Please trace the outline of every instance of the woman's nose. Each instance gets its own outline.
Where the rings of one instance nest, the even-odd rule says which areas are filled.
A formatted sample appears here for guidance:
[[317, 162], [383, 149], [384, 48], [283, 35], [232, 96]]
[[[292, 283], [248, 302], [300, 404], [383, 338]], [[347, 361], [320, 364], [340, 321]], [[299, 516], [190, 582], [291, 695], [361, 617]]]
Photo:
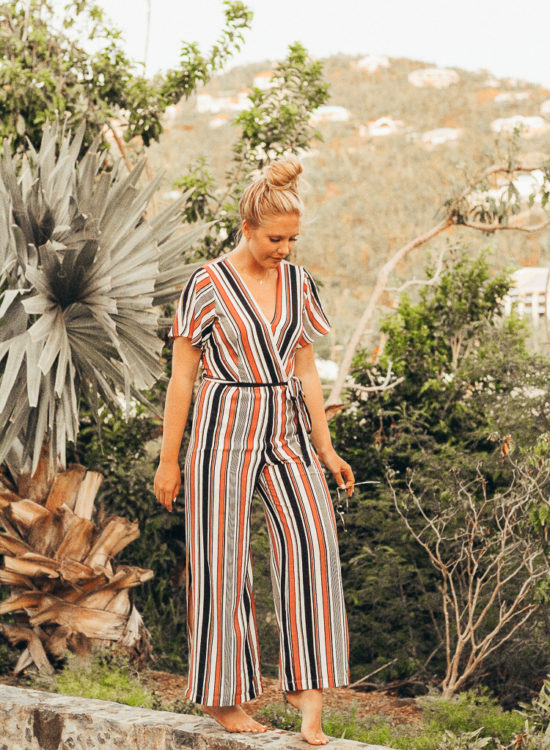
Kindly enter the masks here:
[[280, 253], [284, 255], [285, 257], [290, 253], [291, 249], [291, 245], [290, 241], [282, 241], [280, 249]]

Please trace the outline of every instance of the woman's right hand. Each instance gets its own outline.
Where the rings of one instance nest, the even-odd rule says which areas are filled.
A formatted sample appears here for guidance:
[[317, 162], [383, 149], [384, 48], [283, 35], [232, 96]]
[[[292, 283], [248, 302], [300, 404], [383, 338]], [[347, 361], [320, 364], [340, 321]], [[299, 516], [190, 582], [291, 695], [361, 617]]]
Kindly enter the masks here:
[[173, 504], [180, 488], [181, 482], [181, 474], [179, 466], [177, 462], [165, 462], [161, 461], [156, 472], [154, 482], [154, 491], [158, 501], [171, 512]]

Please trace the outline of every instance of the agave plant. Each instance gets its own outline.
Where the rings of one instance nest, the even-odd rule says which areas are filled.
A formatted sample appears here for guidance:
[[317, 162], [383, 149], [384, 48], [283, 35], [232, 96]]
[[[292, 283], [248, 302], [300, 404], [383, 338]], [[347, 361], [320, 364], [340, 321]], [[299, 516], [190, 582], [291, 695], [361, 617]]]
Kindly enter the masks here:
[[132, 615], [128, 598], [114, 606], [116, 592], [144, 581], [151, 572], [132, 569], [115, 572], [111, 558], [140, 532], [123, 519], [106, 519], [103, 531], [89, 527], [98, 482], [92, 473], [73, 466], [64, 475], [67, 441], [74, 441], [79, 428], [79, 404], [84, 400], [97, 417], [99, 401], [120, 410], [120, 398], [144, 400], [141, 391], [154, 385], [163, 371], [159, 356], [164, 342], [157, 335], [163, 305], [173, 301], [192, 267], [186, 264], [186, 255], [203, 227], [181, 231], [181, 208], [185, 195], [152, 219], [146, 216], [147, 205], [159, 183], [161, 175], [144, 187], [137, 186], [144, 165], [142, 161], [127, 175], [117, 168], [107, 168], [97, 142], [79, 159], [84, 127], [73, 136], [57, 124], [45, 128], [39, 152], [31, 148], [23, 155], [14, 155], [6, 142], [0, 158], [0, 463], [6, 467], [0, 474], [0, 553], [5, 555], [0, 581], [13, 586], [12, 596], [2, 606], [2, 612], [21, 612], [23, 633], [3, 631], [13, 639], [36, 644], [35, 635], [55, 654], [76, 634], [92, 639], [101, 637], [100, 618], [88, 625], [102, 607], [115, 607], [117, 618], [110, 618], [109, 639], [121, 638]]
[[143, 215], [162, 175], [140, 190], [136, 187], [145, 162], [141, 162], [126, 177], [117, 169], [102, 169], [104, 154], [99, 152], [95, 143], [78, 163], [83, 127], [72, 139], [56, 125], [46, 127], [39, 152], [30, 149], [24, 157], [14, 156], [5, 142], [0, 167], [0, 364], [4, 360], [0, 388], [0, 462], [7, 461], [9, 466], [28, 466], [28, 458], [32, 459], [31, 474], [36, 469], [44, 440], [49, 439], [51, 457], [64, 466], [66, 440], [74, 441], [77, 433], [79, 399], [83, 397], [97, 414], [97, 396], [114, 408], [120, 408], [118, 394], [140, 398], [140, 390], [151, 387], [163, 372], [159, 357], [163, 342], [157, 335], [160, 305], [174, 300], [186, 271], [184, 254], [202, 229], [179, 233], [182, 198], [148, 222]]

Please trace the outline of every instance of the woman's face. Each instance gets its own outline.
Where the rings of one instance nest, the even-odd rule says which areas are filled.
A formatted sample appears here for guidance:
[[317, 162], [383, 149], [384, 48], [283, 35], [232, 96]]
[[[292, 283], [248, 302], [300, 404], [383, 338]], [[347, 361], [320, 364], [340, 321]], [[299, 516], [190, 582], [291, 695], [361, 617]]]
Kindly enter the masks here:
[[249, 225], [247, 221], [243, 222], [243, 234], [246, 239], [247, 248], [256, 262], [266, 268], [273, 268], [289, 255], [297, 239], [300, 227], [300, 218], [299, 214], [268, 215], [261, 226], [254, 227]]

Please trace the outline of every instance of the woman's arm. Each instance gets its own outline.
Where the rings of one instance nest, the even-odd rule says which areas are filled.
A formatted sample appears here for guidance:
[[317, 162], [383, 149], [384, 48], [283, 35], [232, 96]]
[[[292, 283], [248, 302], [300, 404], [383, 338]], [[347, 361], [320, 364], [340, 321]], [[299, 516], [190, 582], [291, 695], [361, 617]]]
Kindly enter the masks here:
[[178, 493], [181, 482], [181, 474], [178, 462], [179, 452], [191, 401], [193, 388], [201, 355], [201, 350], [191, 344], [189, 339], [182, 337], [176, 337], [173, 344], [172, 363], [172, 373], [167, 389], [164, 414], [163, 435], [159, 466], [156, 473], [154, 483], [154, 492], [159, 502], [171, 512], [173, 502]]
[[302, 383], [306, 404], [310, 413], [312, 424], [311, 439], [320, 459], [325, 466], [333, 475], [339, 487], [346, 487], [348, 495], [352, 494], [355, 481], [351, 467], [342, 459], [338, 455], [333, 447], [324, 407], [322, 387], [315, 363], [313, 345], [309, 344], [295, 351], [295, 373]]

